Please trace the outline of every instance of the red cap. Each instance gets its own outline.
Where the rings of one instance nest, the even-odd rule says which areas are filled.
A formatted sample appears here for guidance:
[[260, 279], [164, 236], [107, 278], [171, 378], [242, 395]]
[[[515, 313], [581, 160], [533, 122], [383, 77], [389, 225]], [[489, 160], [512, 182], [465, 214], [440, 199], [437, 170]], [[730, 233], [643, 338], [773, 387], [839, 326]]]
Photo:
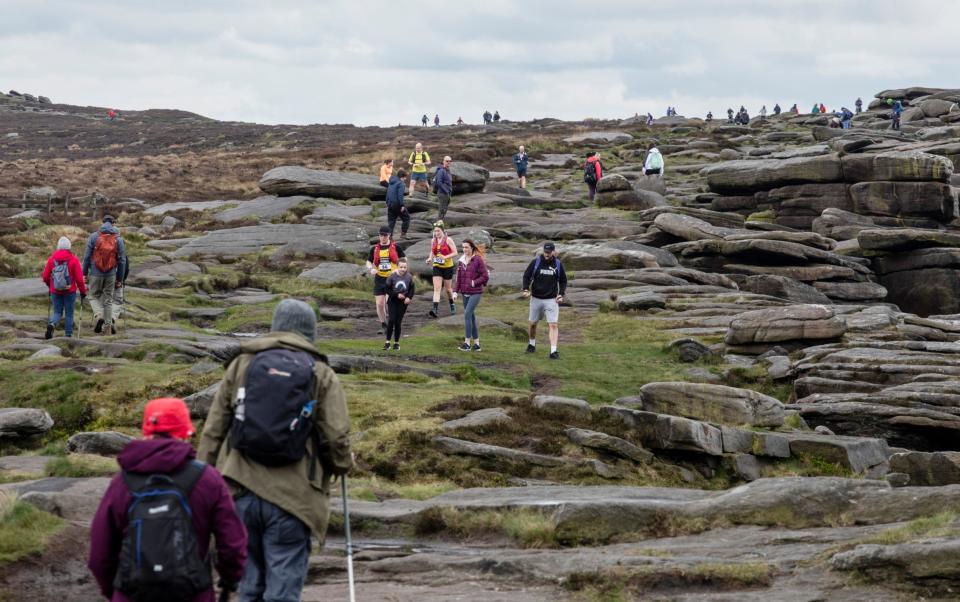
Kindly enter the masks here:
[[160, 433], [165, 433], [179, 439], [187, 439], [195, 433], [195, 428], [191, 421], [188, 408], [182, 399], [174, 398], [160, 398], [149, 401], [145, 406], [142, 427], [142, 432], [145, 437]]

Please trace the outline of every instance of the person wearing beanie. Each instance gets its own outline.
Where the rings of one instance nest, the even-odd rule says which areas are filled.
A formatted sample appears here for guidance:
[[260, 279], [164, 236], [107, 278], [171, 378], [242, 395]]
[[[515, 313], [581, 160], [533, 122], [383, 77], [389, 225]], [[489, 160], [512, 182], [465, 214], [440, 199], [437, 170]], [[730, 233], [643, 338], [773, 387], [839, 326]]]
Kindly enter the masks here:
[[[227, 484], [219, 472], [211, 466], [195, 461], [196, 454], [188, 440], [195, 432], [187, 407], [181, 399], [165, 398], [150, 401], [145, 406], [142, 424], [143, 439], [130, 441], [116, 458], [122, 470], [110, 482], [91, 524], [91, 541], [88, 565], [104, 597], [115, 602], [133, 600], [133, 593], [123, 591], [126, 574], [123, 569], [123, 548], [131, 540], [127, 536], [130, 526], [129, 514], [134, 497], [128, 483], [146, 483], [147, 479], [170, 478], [175, 483], [181, 480], [192, 483], [187, 494], [199, 559], [206, 566], [211, 559], [210, 540], [212, 535], [216, 542], [216, 567], [223, 587], [232, 588], [242, 578], [247, 552], [247, 536]], [[198, 602], [213, 602], [216, 597], [212, 585], [188, 597], [178, 598]], [[142, 546], [157, 546], [158, 542], [144, 541]]]
[[114, 217], [106, 215], [97, 231], [91, 234], [87, 242], [84, 258], [82, 263], [83, 273], [87, 278], [91, 297], [90, 302], [96, 322], [94, 333], [116, 334], [113, 324], [113, 302], [115, 289], [122, 286], [123, 280], [127, 273], [125, 245], [123, 240], [114, 224]]
[[41, 278], [44, 283], [48, 286], [52, 310], [52, 314], [48, 319], [45, 335], [45, 339], [50, 339], [57, 325], [64, 318], [65, 336], [69, 338], [73, 335], [74, 321], [74, 310], [78, 291], [82, 302], [86, 298], [87, 288], [82, 271], [80, 261], [71, 251], [72, 244], [69, 238], [61, 237], [57, 243], [57, 250], [53, 252], [46, 262]]
[[[349, 420], [344, 391], [338, 379], [314, 345], [317, 318], [314, 308], [301, 301], [289, 299], [280, 302], [274, 312], [270, 333], [240, 344], [240, 354], [228, 365], [205, 422], [198, 453], [201, 460], [216, 465], [230, 485], [249, 538], [249, 559], [239, 589], [240, 600], [298, 600], [307, 574], [312, 534], [323, 544], [329, 519], [329, 491], [333, 477], [345, 475], [353, 465], [348, 436]], [[294, 458], [273, 456], [268, 463], [266, 444], [247, 435], [276, 423], [283, 432], [301, 432], [297, 425], [303, 423], [310, 434]], [[293, 422], [286, 412], [292, 406]], [[293, 439], [294, 435], [277, 435]]]

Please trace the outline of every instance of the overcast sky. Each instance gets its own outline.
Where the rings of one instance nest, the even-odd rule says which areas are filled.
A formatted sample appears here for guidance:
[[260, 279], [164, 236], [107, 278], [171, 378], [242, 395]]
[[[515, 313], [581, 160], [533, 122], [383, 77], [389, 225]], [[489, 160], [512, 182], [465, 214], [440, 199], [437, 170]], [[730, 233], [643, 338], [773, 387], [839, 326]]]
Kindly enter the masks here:
[[719, 114], [744, 103], [751, 112], [778, 102], [786, 109], [796, 101], [803, 110], [820, 101], [834, 109], [887, 88], [914, 85], [960, 87], [960, 53], [957, 48], [960, 1], [954, 0], [649, 0], [586, 2], [582, 0], [462, 0], [445, 2], [242, 0], [41, 0], [0, 0], [0, 88], [49, 96], [56, 102], [135, 109], [178, 108], [220, 119], [275, 123], [409, 124], [439, 112], [442, 122], [479, 121], [483, 109], [498, 110], [506, 119], [622, 117], [649, 111], [659, 117], [670, 104], [686, 115]]

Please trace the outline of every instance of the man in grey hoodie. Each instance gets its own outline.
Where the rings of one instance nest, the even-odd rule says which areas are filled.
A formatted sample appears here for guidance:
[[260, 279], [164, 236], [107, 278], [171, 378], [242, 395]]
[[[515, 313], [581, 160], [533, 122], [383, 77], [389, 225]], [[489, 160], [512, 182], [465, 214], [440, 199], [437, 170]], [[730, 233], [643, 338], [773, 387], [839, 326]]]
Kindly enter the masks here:
[[[122, 284], [122, 280], [118, 279], [118, 274], [122, 275], [126, 274], [126, 254], [123, 240], [114, 224], [114, 217], [106, 215], [99, 229], [89, 236], [82, 265], [83, 273], [87, 281], [89, 292], [90, 304], [96, 320], [95, 333], [116, 333], [112, 313], [115, 289]], [[104, 324], [108, 327], [105, 331]]]

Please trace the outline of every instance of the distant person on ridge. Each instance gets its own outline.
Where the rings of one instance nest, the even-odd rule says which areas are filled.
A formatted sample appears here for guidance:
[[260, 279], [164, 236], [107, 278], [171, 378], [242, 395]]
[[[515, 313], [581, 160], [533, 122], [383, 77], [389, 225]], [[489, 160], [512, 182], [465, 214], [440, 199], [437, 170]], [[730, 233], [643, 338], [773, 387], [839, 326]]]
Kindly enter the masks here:
[[654, 118], [651, 113], [647, 112], [646, 125], [651, 127], [654, 123]]
[[421, 143], [417, 143], [413, 152], [409, 155], [408, 164], [411, 170], [409, 194], [413, 195], [416, 191], [417, 182], [423, 182], [424, 186], [427, 186], [428, 178], [427, 173], [428, 167], [431, 163], [429, 153], [425, 152]]
[[525, 189], [526, 185], [526, 179], [529, 160], [529, 157], [525, 151], [525, 147], [520, 144], [518, 151], [512, 158], [512, 163], [516, 171], [520, 188]]
[[791, 113], [792, 111], [795, 115], [799, 115], [799, 111], [798, 107], [796, 103], [795, 102], [791, 108]]
[[438, 115], [439, 114], [435, 114], [434, 121], [434, 125], [435, 127], [439, 127], [440, 125], [440, 119]]
[[229, 483], [236, 502], [237, 510], [248, 532], [248, 556], [238, 594], [239, 601], [299, 601], [309, 569], [313, 535], [323, 544], [329, 523], [330, 492], [335, 478], [347, 474], [353, 465], [349, 436], [350, 423], [343, 389], [336, 374], [316, 347], [316, 312], [312, 306], [295, 299], [284, 299], [275, 307], [269, 333], [240, 343], [240, 353], [227, 367], [204, 424], [197, 457], [209, 464], [214, 463]]
[[709, 110], [706, 116], [706, 121], [708, 122], [712, 122], [713, 118], [713, 115]]
[[458, 117], [457, 124], [459, 126], [465, 125], [464, 124], [464, 120], [462, 119], [462, 115], [461, 117]]
[[842, 129], [850, 129], [851, 125], [851, 121], [854, 115], [848, 108], [842, 106], [841, 111], [841, 123]]
[[820, 110], [819, 105], [815, 103], [812, 108], [811, 113], [811, 114], [816, 115], [820, 114]]
[[602, 179], [603, 173], [602, 165], [600, 161], [600, 157], [598, 153], [592, 151], [587, 153], [587, 157], [584, 166], [584, 181], [588, 187], [588, 197], [591, 202], [594, 201], [598, 182]]
[[487, 110], [485, 110], [483, 114], [483, 120], [485, 125], [489, 125], [492, 121], [492, 114]]
[[733, 125], [734, 121], [734, 112], [732, 108], [728, 108], [727, 112], [728, 116], [728, 123]]
[[646, 156], [643, 171], [646, 176], [650, 176], [655, 175], [662, 178], [664, 171], [664, 161], [662, 155], [658, 149], [654, 144], [651, 144]]
[[442, 161], [442, 164], [438, 167], [434, 176], [434, 189], [438, 198], [438, 220], [444, 219], [449, 206], [453, 190], [453, 184], [452, 175], [450, 171], [452, 160], [451, 156], [445, 156]]
[[114, 121], [116, 119], [117, 115], [116, 111], [113, 109], [109, 109], [107, 113], [108, 118], [110, 121]]
[[527, 266], [522, 278], [522, 293], [524, 298], [530, 298], [528, 322], [528, 342], [526, 353], [535, 353], [537, 325], [540, 320], [545, 318], [548, 325], [548, 335], [550, 346], [549, 358], [555, 360], [559, 359], [558, 348], [559, 331], [558, 326], [560, 308], [567, 285], [567, 276], [561, 263], [556, 256], [554, 242], [544, 242], [543, 251]]
[[401, 231], [401, 237], [405, 238], [409, 229], [411, 217], [408, 210], [405, 206], [404, 199], [405, 184], [404, 181], [406, 174], [405, 170], [401, 168], [396, 175], [390, 177], [389, 184], [386, 195], [386, 204], [390, 236], [393, 237], [396, 222], [399, 218], [402, 222]]
[[396, 268], [398, 259], [405, 256], [404, 252], [391, 238], [391, 228], [385, 225], [379, 228], [379, 242], [372, 247], [365, 266], [374, 279], [373, 286], [377, 315], [380, 322], [381, 328], [378, 334], [384, 334], [387, 327], [386, 302], [387, 291], [386, 281]]
[[499, 111], [495, 111], [495, 112], [493, 116], [493, 120], [496, 124], [497, 123], [501, 120], [501, 115], [500, 117]]
[[887, 99], [888, 106], [891, 106], [892, 129], [898, 131], [901, 129], [901, 118], [903, 110], [903, 106], [900, 100]]
[[862, 111], [863, 102], [861, 98], [859, 97], [858, 97], [855, 102], [855, 108], [856, 114], [860, 114]]
[[57, 244], [57, 250], [48, 258], [41, 277], [43, 282], [48, 286], [50, 299], [52, 304], [52, 314], [48, 321], [44, 338], [51, 339], [55, 328], [60, 322], [62, 317], [65, 321], [65, 336], [69, 338], [73, 335], [74, 319], [74, 311], [77, 292], [80, 293], [81, 304], [86, 297], [87, 289], [79, 259], [71, 251], [71, 240], [66, 237], [60, 237]]
[[820, 103], [819, 108], [821, 114], [824, 114], [828, 111], [823, 103]]
[[426, 127], [428, 122], [428, 118], [426, 114], [424, 114], [421, 119], [422, 125], [424, 127]]
[[767, 110], [765, 105], [763, 105], [760, 110], [759, 113], [761, 119], [765, 119], [767, 115]]
[[[88, 566], [105, 597], [116, 602], [131, 600], [154, 599], [213, 602], [215, 596], [210, 565], [214, 558], [222, 589], [234, 592], [243, 575], [248, 552], [247, 534], [226, 480], [211, 464], [198, 461], [189, 440], [194, 432], [188, 409], [181, 399], [161, 398], [149, 401], [144, 408], [141, 429], [144, 438], [128, 442], [116, 458], [122, 472], [112, 477], [90, 525], [90, 549]], [[211, 537], [215, 537], [215, 555], [210, 549]]]
[[774, 116], [778, 116], [781, 112], [781, 108], [779, 104], [777, 102], [774, 107], [773, 112]]
[[91, 307], [96, 321], [94, 332], [98, 334], [117, 334], [113, 325], [113, 296], [118, 283], [118, 273], [122, 277], [126, 271], [125, 267], [126, 255], [124, 242], [114, 223], [114, 218], [108, 215], [103, 217], [103, 222], [98, 231], [91, 234], [88, 240], [82, 266], [89, 290]]
[[384, 159], [384, 162], [380, 169], [379, 180], [379, 184], [388, 189], [390, 179], [393, 173], [393, 158]]

